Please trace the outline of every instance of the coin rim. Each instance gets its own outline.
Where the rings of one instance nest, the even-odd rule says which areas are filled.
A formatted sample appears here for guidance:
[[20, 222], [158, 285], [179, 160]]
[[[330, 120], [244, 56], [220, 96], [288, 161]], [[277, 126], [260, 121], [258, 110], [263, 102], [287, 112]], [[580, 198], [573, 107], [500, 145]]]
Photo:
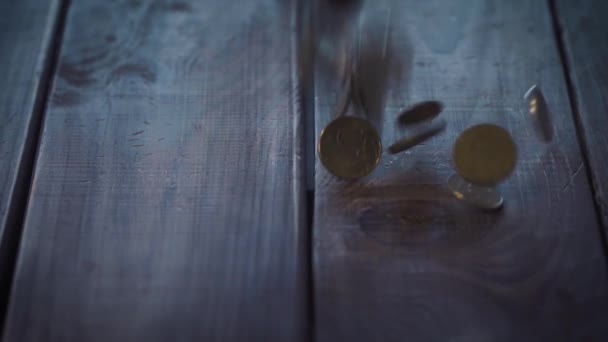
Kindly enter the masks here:
[[[317, 144], [317, 151], [320, 160], [325, 169], [333, 175], [339, 178], [348, 179], [354, 179], [364, 177], [372, 173], [380, 162], [382, 155], [382, 142], [379, 134], [375, 127], [367, 120], [361, 118], [350, 116], [341, 116], [330, 121], [320, 132]], [[367, 172], [352, 176], [350, 175], [346, 176], [332, 171], [331, 167], [326, 163], [327, 159], [321, 151], [321, 141], [325, 133], [329, 127], [339, 121], [345, 119], [359, 121], [370, 127], [373, 133], [374, 137], [378, 143], [377, 148], [377, 156], [372, 167]]]
[[[488, 123], [482, 123], [470, 126], [460, 133], [456, 139], [452, 147], [452, 163], [457, 173], [464, 179], [475, 185], [484, 186], [493, 186], [503, 181], [511, 175], [514, 170], [516, 166], [518, 157], [518, 153], [517, 146], [510, 132], [501, 126], [496, 124]], [[505, 132], [507, 136], [508, 136], [514, 151], [514, 158], [512, 164], [510, 168], [503, 177], [496, 181], [484, 182], [486, 181], [473, 180], [465, 176], [462, 171], [458, 166], [456, 161], [455, 154], [456, 147], [459, 141], [461, 141], [462, 136], [467, 132], [474, 129], [477, 129], [483, 126], [489, 126], [497, 128]]]
[[[435, 100], [429, 100], [416, 103], [399, 111], [397, 115], [397, 121], [398, 125], [405, 126], [414, 126], [425, 122], [429, 122], [440, 116], [444, 110], [444, 106], [443, 102]], [[415, 109], [420, 107], [429, 105], [430, 103], [438, 105], [438, 111], [427, 117], [410, 121], [409, 117], [413, 115], [406, 115]]]
[[[478, 205], [469, 199], [466, 199], [466, 197], [460, 198], [456, 195], [454, 189], [450, 185], [450, 181], [454, 176], [458, 176], [462, 178], [466, 182], [468, 181], [458, 173], [452, 173], [446, 180], [446, 185], [453, 197], [460, 202], [466, 203], [466, 204], [481, 210], [485, 210], [492, 211], [497, 210], [502, 208], [504, 204], [504, 197], [500, 193], [496, 187], [492, 186], [488, 187], [496, 191], [497, 195], [500, 196], [500, 201], [494, 206], [482, 206]], [[472, 184], [478, 187], [484, 187], [478, 185]]]

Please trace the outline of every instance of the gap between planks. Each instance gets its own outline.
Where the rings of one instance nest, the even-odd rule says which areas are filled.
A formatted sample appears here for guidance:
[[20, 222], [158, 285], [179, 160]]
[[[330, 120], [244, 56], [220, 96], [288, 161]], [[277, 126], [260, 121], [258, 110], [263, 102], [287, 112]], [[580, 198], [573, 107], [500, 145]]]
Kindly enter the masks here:
[[66, 19], [71, 0], [59, 0], [57, 16], [53, 26], [48, 28], [50, 32], [50, 42], [47, 50], [43, 49], [41, 57], [43, 61], [42, 74], [38, 88], [33, 90], [35, 94], [34, 106], [24, 145], [24, 151], [18, 168], [16, 186], [10, 202], [6, 220], [7, 236], [0, 243], [5, 245], [0, 250], [6, 251], [5, 255], [0, 256], [3, 263], [2, 275], [0, 282], [0, 340], [3, 336], [8, 306], [11, 296], [14, 272], [16, 268], [25, 218], [27, 210], [39, 143], [53, 79], [58, 62], [66, 24]]
[[547, 0], [551, 16], [554, 35], [558, 49], [559, 57], [561, 62], [571, 110], [574, 123], [576, 130], [576, 135], [580, 145], [580, 151], [583, 162], [571, 177], [571, 182], [575, 175], [579, 173], [583, 163], [585, 166], [586, 177], [590, 185], [597, 220], [600, 232], [602, 248], [605, 256], [608, 258], [608, 222], [603, 221], [601, 213], [601, 204], [599, 201], [599, 195], [596, 188], [596, 181], [592, 173], [591, 166], [589, 159], [589, 146], [585, 136], [584, 128], [581, 121], [581, 115], [579, 103], [574, 87], [575, 86], [571, 76], [571, 62], [566, 52], [564, 37], [563, 26], [559, 19], [559, 15], [557, 7], [556, 0]]

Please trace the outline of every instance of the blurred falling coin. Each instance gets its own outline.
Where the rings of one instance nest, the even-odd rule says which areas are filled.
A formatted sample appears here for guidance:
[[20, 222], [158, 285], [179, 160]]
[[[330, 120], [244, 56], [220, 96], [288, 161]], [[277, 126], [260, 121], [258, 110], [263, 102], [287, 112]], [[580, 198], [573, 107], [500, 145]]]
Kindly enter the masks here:
[[402, 125], [410, 125], [419, 123], [425, 121], [431, 120], [436, 117], [440, 114], [443, 108], [443, 104], [438, 101], [426, 101], [417, 104], [411, 107], [404, 110], [399, 114], [398, 118], [398, 122]]
[[492, 186], [503, 180], [510, 175], [516, 165], [517, 153], [515, 144], [510, 134], [504, 129], [496, 125], [490, 124], [480, 124], [471, 127], [462, 132], [454, 144], [452, 154], [454, 165], [457, 171], [463, 178], [472, 183], [479, 186]]
[[525, 105], [538, 136], [545, 142], [551, 142], [553, 135], [553, 128], [550, 117], [548, 107], [542, 92], [538, 86], [534, 85], [524, 94]]
[[409, 149], [427, 140], [441, 132], [445, 129], [446, 125], [445, 120], [441, 120], [431, 124], [421, 129], [417, 132], [398, 141], [393, 144], [388, 148], [388, 152], [392, 154], [400, 153]]
[[368, 121], [361, 118], [349, 116], [340, 116], [328, 124], [323, 130], [320, 135], [318, 146], [318, 151], [321, 162], [328, 171], [334, 175], [341, 178], [352, 179], [362, 177], [367, 175], [373, 171], [380, 161], [382, 148], [381, 140], [376, 130]]
[[448, 178], [447, 183], [449, 189], [457, 199], [470, 204], [478, 208], [492, 210], [501, 208], [503, 204], [503, 199], [499, 192], [494, 187], [484, 187], [475, 185], [467, 181], [457, 174], [453, 174]]

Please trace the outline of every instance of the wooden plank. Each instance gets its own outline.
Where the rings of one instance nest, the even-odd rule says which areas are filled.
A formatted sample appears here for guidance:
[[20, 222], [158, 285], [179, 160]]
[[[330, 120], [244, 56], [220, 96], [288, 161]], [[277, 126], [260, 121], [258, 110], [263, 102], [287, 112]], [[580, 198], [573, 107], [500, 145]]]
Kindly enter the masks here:
[[[362, 33], [371, 37], [372, 51], [364, 47], [364, 60], [379, 61], [373, 70], [376, 80], [382, 80], [382, 66], [388, 66], [387, 82], [374, 82], [376, 90], [387, 84], [384, 112], [376, 99], [371, 117], [381, 132], [385, 147], [406, 133], [395, 125], [398, 110], [424, 100], [442, 100], [448, 128], [442, 135], [406, 153], [393, 156], [385, 155], [377, 169], [367, 178], [351, 182], [336, 180], [317, 161], [314, 238], [315, 315], [317, 341], [540, 341], [604, 340], [608, 333], [608, 284], [598, 225], [571, 114], [567, 91], [546, 2], [538, 1], [459, 0], [455, 1], [384, 0], [367, 3], [362, 12]], [[507, 203], [500, 212], [479, 212], [456, 201], [446, 187], [445, 181], [452, 172], [450, 149], [457, 135], [470, 125], [487, 122], [500, 124], [511, 132], [518, 146], [519, 160], [515, 173], [499, 187]], [[555, 132], [553, 143], [545, 145], [538, 139], [523, 107], [523, 94], [534, 83], [540, 84], [553, 113]], [[318, 133], [328, 121], [336, 101], [337, 83], [318, 71], [316, 87], [316, 122]], [[381, 50], [385, 22], [390, 10], [392, 18], [388, 59], [375, 58]]]
[[579, 3], [572, 1], [558, 0], [556, 4], [556, 14], [562, 30], [562, 36], [569, 69], [569, 76], [573, 83], [574, 94], [576, 101], [578, 116], [589, 161], [596, 198], [605, 229], [608, 229], [608, 157], [608, 141], [604, 129], [608, 126], [608, 70], [606, 66], [608, 62], [608, 24], [604, 18], [608, 11], [608, 2], [597, 0], [583, 1]]
[[6, 327], [5, 341], [297, 341], [306, 337], [307, 321], [302, 168], [300, 164], [300, 112], [296, 103], [296, 77], [294, 29], [294, 1], [256, 0], [236, 3], [218, 0], [166, 1], [129, 1], [73, 0], [68, 13], [65, 38], [43, 130]]
[[25, 205], [36, 147], [37, 137], [41, 119], [41, 101], [47, 84], [50, 53], [54, 30], [59, 11], [60, 1], [25, 0], [4, 2], [0, 2], [0, 89], [0, 275], [0, 330], [9, 289], [12, 270], [21, 229], [21, 222]]

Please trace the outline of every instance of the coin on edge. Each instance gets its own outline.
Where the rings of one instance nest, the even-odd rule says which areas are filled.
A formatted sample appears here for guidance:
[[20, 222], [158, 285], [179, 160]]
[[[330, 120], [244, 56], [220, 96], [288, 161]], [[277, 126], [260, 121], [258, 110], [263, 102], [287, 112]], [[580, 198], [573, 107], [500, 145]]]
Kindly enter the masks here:
[[398, 122], [402, 125], [410, 125], [419, 123], [431, 120], [436, 117], [440, 114], [443, 108], [443, 104], [438, 101], [426, 101], [415, 104], [411, 107], [404, 110], [399, 113], [398, 118]]
[[501, 208], [503, 204], [503, 199], [498, 190], [493, 187], [484, 187], [475, 185], [467, 181], [459, 175], [455, 173], [450, 176], [447, 181], [448, 188], [457, 199], [482, 209], [493, 210]]
[[510, 134], [506, 130], [499, 126], [491, 124], [480, 124], [468, 128], [457, 138], [454, 144], [452, 154], [453, 162], [457, 172], [466, 180], [476, 185], [483, 186], [492, 186], [503, 180], [510, 175], [516, 165], [517, 155], [517, 151], [516, 146]]
[[337, 177], [350, 179], [362, 177], [367, 175], [373, 171], [380, 161], [382, 150], [382, 145], [381, 140], [375, 128], [365, 119], [349, 116], [342, 116], [333, 120], [324, 128], [320, 134], [318, 145], [318, 151], [321, 162], [328, 171]]
[[533, 124], [538, 136], [546, 143], [551, 142], [553, 135], [553, 128], [547, 104], [541, 89], [536, 85], [534, 85], [525, 93], [524, 98], [526, 106]]

